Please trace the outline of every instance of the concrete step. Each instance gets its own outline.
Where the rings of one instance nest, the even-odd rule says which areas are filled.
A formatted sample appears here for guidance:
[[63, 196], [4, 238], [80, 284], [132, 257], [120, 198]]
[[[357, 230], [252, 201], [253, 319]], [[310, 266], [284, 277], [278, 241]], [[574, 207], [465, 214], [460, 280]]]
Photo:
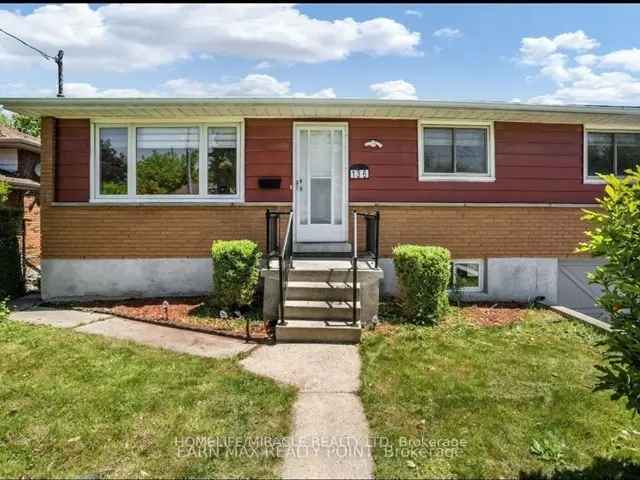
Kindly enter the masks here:
[[323, 322], [311, 320], [288, 320], [285, 325], [276, 325], [276, 341], [286, 343], [359, 343], [361, 335], [361, 328], [359, 324], [353, 325], [347, 322], [335, 321], [327, 322]]
[[[313, 300], [336, 301], [352, 301], [353, 297], [353, 293], [352, 282], [324, 282], [302, 281], [290, 281], [287, 287], [287, 299], [294, 300]], [[360, 284], [358, 282], [356, 290], [359, 295]]]
[[303, 269], [297, 267], [289, 271], [289, 282], [311, 282], [334, 283], [351, 283], [353, 280], [353, 270], [333, 270], [327, 269], [323, 270]]
[[310, 253], [315, 254], [346, 253], [352, 252], [352, 246], [350, 242], [296, 242], [294, 245], [294, 252], [300, 254]]
[[[326, 320], [328, 321], [337, 320], [350, 321], [353, 317], [353, 310], [352, 308], [353, 302], [337, 301], [296, 300], [285, 300], [285, 318], [289, 318], [307, 320]], [[357, 318], [359, 321], [360, 302], [356, 302], [356, 308]]]

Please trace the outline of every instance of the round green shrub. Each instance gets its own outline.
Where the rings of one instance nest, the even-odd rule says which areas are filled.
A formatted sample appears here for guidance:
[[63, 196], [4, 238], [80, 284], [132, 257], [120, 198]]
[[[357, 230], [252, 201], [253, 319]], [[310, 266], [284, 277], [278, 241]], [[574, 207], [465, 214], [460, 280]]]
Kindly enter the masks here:
[[256, 243], [249, 240], [235, 240], [231, 241], [214, 241], [211, 250], [213, 265], [213, 278], [214, 290], [212, 303], [221, 308], [240, 308], [250, 305], [254, 296], [260, 275], [259, 268], [262, 255]]
[[401, 301], [404, 317], [409, 322], [419, 324], [436, 324], [448, 311], [448, 289], [450, 278], [450, 252], [445, 248], [433, 246], [409, 245], [398, 245], [393, 250], [394, 265], [400, 287]]

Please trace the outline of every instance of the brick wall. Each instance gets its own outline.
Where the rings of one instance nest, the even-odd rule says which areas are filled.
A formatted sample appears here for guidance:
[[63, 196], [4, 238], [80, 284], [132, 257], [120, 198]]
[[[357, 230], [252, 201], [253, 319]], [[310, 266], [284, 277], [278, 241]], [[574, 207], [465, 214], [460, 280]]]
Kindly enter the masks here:
[[28, 193], [23, 196], [23, 212], [26, 228], [26, 255], [29, 262], [35, 265], [39, 265], [41, 256], [41, 236], [39, 193]]
[[582, 213], [580, 208], [534, 207], [381, 207], [380, 238], [381, 256], [390, 256], [393, 246], [400, 243], [417, 243], [443, 246], [451, 250], [452, 256], [459, 258], [476, 258], [522, 256], [541, 257], [562, 257], [576, 255], [574, 251], [580, 241], [584, 240], [585, 223], [580, 220]]
[[[48, 258], [137, 258], [170, 257], [207, 257], [212, 240], [247, 238], [256, 241], [263, 249], [265, 236], [265, 207], [246, 206], [58, 206], [47, 209], [43, 257]], [[524, 207], [399, 207], [381, 207], [381, 256], [389, 256], [394, 245], [401, 243], [418, 243], [446, 246], [455, 258], [516, 256], [557, 257], [572, 256], [579, 241], [583, 240], [584, 225], [580, 219], [580, 208]]]
[[44, 225], [43, 258], [131, 258], [176, 257], [208, 257], [212, 241], [228, 239], [248, 239], [257, 241], [263, 249], [265, 240], [265, 207], [250, 206], [90, 206], [55, 206], [47, 209]]

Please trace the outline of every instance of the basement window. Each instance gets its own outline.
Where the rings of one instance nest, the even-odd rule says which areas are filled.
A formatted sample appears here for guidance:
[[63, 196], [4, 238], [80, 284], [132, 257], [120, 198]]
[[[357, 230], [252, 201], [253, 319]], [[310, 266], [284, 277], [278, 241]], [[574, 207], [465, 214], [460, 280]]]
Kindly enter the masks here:
[[585, 148], [585, 183], [598, 183], [603, 182], [597, 174], [613, 174], [622, 177], [627, 169], [633, 169], [640, 164], [640, 132], [588, 131], [586, 135]]
[[422, 124], [419, 138], [420, 150], [420, 181], [493, 181], [494, 164], [492, 142], [492, 130], [490, 124], [468, 125], [456, 125]]
[[480, 259], [461, 259], [451, 261], [451, 281], [450, 288], [452, 289], [469, 292], [482, 292], [484, 289], [484, 261]]
[[92, 163], [92, 202], [232, 202], [242, 201], [242, 129], [240, 123], [227, 124], [149, 125], [142, 124], [114, 125], [93, 125], [94, 131], [92, 147], [94, 159]]

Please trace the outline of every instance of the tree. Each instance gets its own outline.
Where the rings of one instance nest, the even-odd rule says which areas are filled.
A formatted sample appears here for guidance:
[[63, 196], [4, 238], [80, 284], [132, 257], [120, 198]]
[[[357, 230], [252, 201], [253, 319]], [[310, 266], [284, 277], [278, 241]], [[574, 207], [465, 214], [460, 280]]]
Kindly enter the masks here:
[[124, 152], [119, 152], [113, 147], [110, 139], [104, 140], [100, 139], [100, 160], [101, 180], [100, 193], [105, 194], [127, 194], [127, 160]]
[[36, 137], [40, 137], [40, 118], [25, 116], [17, 114], [10, 116], [2, 112], [0, 108], [0, 125], [9, 126], [29, 135]]
[[11, 126], [11, 120], [3, 111], [1, 107], [0, 110], [0, 125], [9, 126]]
[[585, 210], [584, 219], [592, 223], [594, 227], [587, 233], [588, 241], [580, 245], [579, 250], [605, 259], [606, 263], [595, 270], [589, 277], [591, 282], [599, 285], [605, 290], [597, 302], [610, 314], [612, 330], [604, 342], [607, 348], [604, 354], [606, 362], [605, 366], [597, 366], [601, 373], [596, 390], [613, 390], [612, 399], [617, 400], [626, 396], [626, 407], [640, 414], [640, 165], [634, 170], [627, 170], [625, 179], [621, 179], [611, 175], [601, 176], [606, 183], [604, 198], [597, 200], [601, 208], [596, 211]]
[[8, 199], [9, 192], [10, 188], [8, 183], [6, 182], [0, 181], [0, 205], [6, 202]]
[[25, 116], [17, 114], [11, 119], [11, 126], [16, 129], [22, 132], [35, 137], [40, 137], [40, 118]]
[[193, 150], [182, 153], [172, 150], [162, 153], [155, 151], [136, 162], [137, 190], [139, 194], [192, 194], [198, 192], [198, 150]]

